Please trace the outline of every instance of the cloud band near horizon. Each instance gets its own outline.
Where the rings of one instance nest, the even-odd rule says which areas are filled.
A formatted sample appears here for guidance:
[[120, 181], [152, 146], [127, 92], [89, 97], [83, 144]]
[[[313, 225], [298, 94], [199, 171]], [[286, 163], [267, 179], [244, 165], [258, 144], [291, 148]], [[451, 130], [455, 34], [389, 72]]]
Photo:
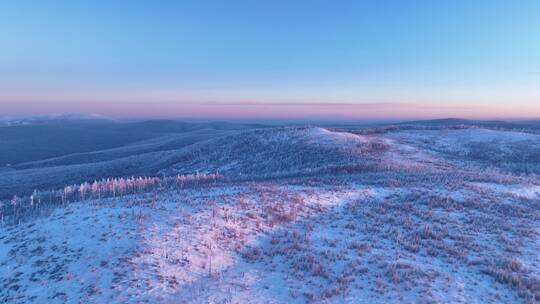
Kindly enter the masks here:
[[523, 107], [515, 106], [510, 103], [494, 105], [489, 107], [460, 104], [452, 105], [428, 103], [394, 102], [334, 102], [261, 102], [247, 101], [243, 102], [181, 101], [147, 101], [143, 102], [107, 101], [92, 102], [40, 101], [18, 101], [12, 102], [0, 101], [1, 106], [0, 116], [29, 115], [43, 115], [65, 113], [94, 113], [116, 118], [174, 118], [179, 117], [233, 119], [290, 119], [313, 118], [327, 119], [331, 118], [358, 119], [424, 119], [452, 117], [486, 119], [497, 118], [540, 118], [540, 106], [523, 113]]

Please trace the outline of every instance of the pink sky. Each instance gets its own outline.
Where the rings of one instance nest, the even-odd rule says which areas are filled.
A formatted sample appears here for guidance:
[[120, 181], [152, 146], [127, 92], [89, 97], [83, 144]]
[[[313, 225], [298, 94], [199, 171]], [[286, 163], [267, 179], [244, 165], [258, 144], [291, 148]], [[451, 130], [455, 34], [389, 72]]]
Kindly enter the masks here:
[[0, 115], [40, 115], [66, 113], [94, 113], [117, 118], [145, 117], [166, 118], [183, 117], [206, 118], [285, 118], [315, 118], [380, 119], [422, 119], [452, 117], [471, 118], [532, 118], [540, 116], [540, 104], [500, 103], [489, 105], [479, 105], [471, 106], [455, 103], [450, 105], [424, 102], [289, 102], [260, 102], [252, 101], [230, 102], [176, 101], [172, 100], [164, 101], [86, 101], [72, 102], [65, 101], [42, 101], [38, 102], [24, 101], [0, 101], [1, 107]]

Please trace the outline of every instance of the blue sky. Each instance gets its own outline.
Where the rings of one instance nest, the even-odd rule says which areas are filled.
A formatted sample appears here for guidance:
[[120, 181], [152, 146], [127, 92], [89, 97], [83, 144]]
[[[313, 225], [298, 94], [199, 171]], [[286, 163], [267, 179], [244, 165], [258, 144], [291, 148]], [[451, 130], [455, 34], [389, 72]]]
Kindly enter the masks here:
[[0, 1], [0, 106], [0, 115], [70, 112], [93, 112], [114, 116], [275, 116], [432, 117], [458, 116], [471, 117], [540, 117], [540, 1], [525, 1], [50, 1]]

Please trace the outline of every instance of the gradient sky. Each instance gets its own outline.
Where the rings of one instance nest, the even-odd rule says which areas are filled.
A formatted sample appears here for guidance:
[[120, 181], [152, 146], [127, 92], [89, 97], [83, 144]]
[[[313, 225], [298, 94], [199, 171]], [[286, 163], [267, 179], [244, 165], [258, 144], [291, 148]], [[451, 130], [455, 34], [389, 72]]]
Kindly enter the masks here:
[[0, 1], [0, 115], [46, 114], [68, 112], [89, 112], [118, 117], [302, 117], [414, 118], [463, 117], [469, 118], [540, 117], [540, 1], [329, 1], [52, 1]]

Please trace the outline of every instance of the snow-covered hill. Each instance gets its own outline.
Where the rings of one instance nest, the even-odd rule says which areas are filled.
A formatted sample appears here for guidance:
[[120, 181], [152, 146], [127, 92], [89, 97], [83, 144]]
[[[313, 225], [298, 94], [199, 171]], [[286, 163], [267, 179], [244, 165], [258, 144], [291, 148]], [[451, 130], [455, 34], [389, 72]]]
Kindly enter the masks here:
[[[112, 148], [102, 149], [94, 149], [89, 152], [68, 153], [61, 156], [19, 163], [4, 167], [0, 166], [0, 199], [9, 198], [13, 195], [28, 195], [35, 189], [57, 188], [69, 183], [77, 183], [110, 177], [121, 177], [151, 175], [157, 175], [159, 171], [169, 165], [168, 159], [177, 155], [182, 148], [204, 141], [231, 133], [237, 133], [239, 129], [250, 126], [227, 124], [191, 124], [175, 122], [143, 122], [135, 124], [116, 126], [99, 126], [97, 131], [92, 129], [92, 139], [82, 138], [83, 142], [101, 142], [94, 144], [95, 148], [100, 147], [104, 141], [126, 141], [126, 137], [132, 137], [142, 139]], [[19, 130], [11, 131], [3, 130], [4, 134], [0, 134], [0, 139], [5, 145], [0, 152], [0, 159], [4, 157], [10, 158], [9, 154], [17, 154], [17, 150], [23, 149], [18, 137], [23, 137], [28, 142], [23, 151], [31, 150], [31, 154], [46, 155], [43, 150], [56, 150], [64, 146], [71, 146], [66, 151], [78, 151], [82, 149], [76, 147], [79, 139], [72, 139], [73, 131], [85, 133], [87, 127], [77, 126], [73, 130], [67, 126], [58, 127], [54, 126], [53, 133], [47, 125], [44, 130]], [[44, 139], [33, 139], [41, 131], [47, 134]], [[64, 139], [63, 129], [71, 129]], [[147, 132], [143, 135], [132, 136], [132, 133]], [[149, 134], [156, 134], [150, 138], [144, 139]], [[48, 136], [56, 138], [48, 142]], [[43, 140], [45, 147], [40, 146]]]
[[517, 173], [540, 173], [540, 135], [535, 133], [494, 130], [478, 128], [443, 129], [433, 130], [407, 130], [392, 132], [388, 136], [401, 142], [432, 151], [452, 160], [473, 162], [485, 166], [498, 168]]
[[317, 127], [284, 127], [279, 128], [251, 130], [210, 140], [193, 145], [183, 150], [167, 161], [171, 164], [160, 172], [164, 174], [179, 173], [187, 173], [197, 171], [214, 172], [218, 171], [230, 177], [262, 178], [320, 173], [322, 171], [335, 170], [359, 167], [366, 167], [380, 165], [394, 149], [387, 140], [374, 137], [368, 137], [345, 132], [334, 131]]
[[[154, 150], [153, 165], [164, 175], [201, 172], [222, 174], [103, 181], [96, 183], [71, 186], [47, 195], [41, 193], [4, 202], [0, 207], [3, 223], [0, 227], [0, 302], [13, 303], [403, 303], [537, 303], [540, 298], [540, 181], [536, 175], [518, 175], [507, 170], [483, 169], [464, 152], [472, 142], [491, 143], [513, 150], [521, 140], [535, 142], [535, 135], [475, 129], [449, 130], [400, 131], [363, 135], [315, 127], [282, 127], [229, 132], [166, 151]], [[136, 154], [143, 145], [111, 151], [112, 155], [130, 155], [113, 160], [121, 166], [148, 166], [149, 158]], [[101, 164], [106, 152], [94, 156], [97, 162], [88, 161], [87, 166]], [[68, 157], [50, 162], [68, 162], [76, 159]]]

